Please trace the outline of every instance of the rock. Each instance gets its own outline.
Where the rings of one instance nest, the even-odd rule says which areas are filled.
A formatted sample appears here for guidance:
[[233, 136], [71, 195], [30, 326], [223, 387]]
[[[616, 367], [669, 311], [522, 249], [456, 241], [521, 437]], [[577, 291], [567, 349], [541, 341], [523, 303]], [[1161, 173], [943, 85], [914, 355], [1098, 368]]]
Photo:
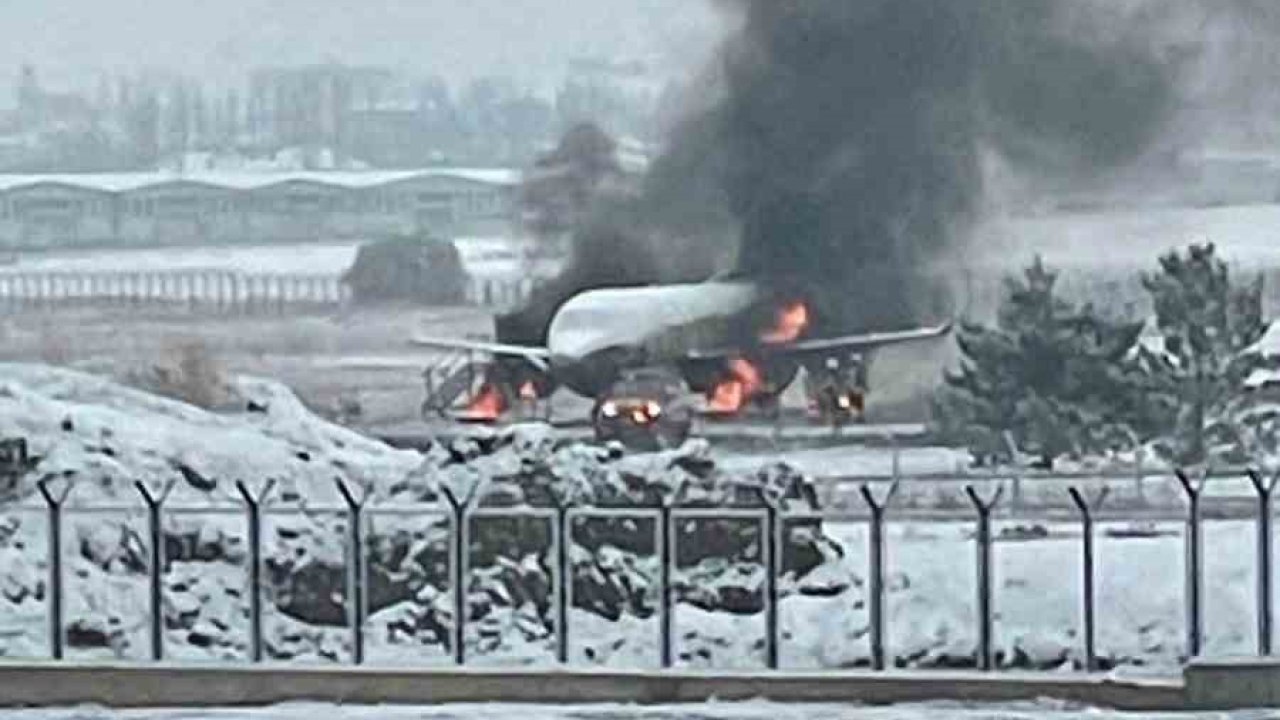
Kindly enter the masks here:
[[110, 572], [143, 574], [147, 572], [147, 555], [144, 541], [130, 524], [116, 524], [97, 522], [77, 522], [73, 527], [73, 537], [79, 537], [79, 556], [104, 570]]
[[202, 622], [190, 630], [186, 637], [188, 643], [194, 647], [205, 648], [212, 647], [217, 644], [224, 644], [219, 639], [222, 634], [217, 627], [210, 623], [206, 623]]
[[65, 641], [68, 647], [79, 648], [108, 648], [115, 647], [122, 634], [119, 630], [109, 630], [100, 619], [80, 618], [68, 623], [65, 630]]
[[18, 547], [1, 547], [0, 552], [0, 596], [12, 604], [20, 604], [29, 598], [35, 600], [42, 599], [43, 580], [38, 569]]
[[217, 486], [217, 480], [214, 478], [207, 478], [194, 469], [183, 463], [174, 463], [174, 467], [179, 473], [187, 484], [194, 489], [201, 492], [211, 492], [215, 490]]
[[176, 591], [172, 589], [165, 595], [166, 610], [164, 614], [166, 625], [169, 629], [188, 629], [193, 627], [201, 612], [203, 604], [199, 599], [189, 592]]
[[829, 562], [819, 566], [797, 581], [793, 581], [796, 591], [802, 595], [820, 597], [831, 597], [839, 595], [853, 587], [860, 587], [862, 583], [852, 568], [843, 563], [835, 562]]
[[1073, 647], [1069, 640], [1047, 636], [1018, 637], [1013, 640], [1012, 647], [1006, 650], [1006, 666], [1019, 669], [1045, 671], [1055, 669], [1069, 662]]

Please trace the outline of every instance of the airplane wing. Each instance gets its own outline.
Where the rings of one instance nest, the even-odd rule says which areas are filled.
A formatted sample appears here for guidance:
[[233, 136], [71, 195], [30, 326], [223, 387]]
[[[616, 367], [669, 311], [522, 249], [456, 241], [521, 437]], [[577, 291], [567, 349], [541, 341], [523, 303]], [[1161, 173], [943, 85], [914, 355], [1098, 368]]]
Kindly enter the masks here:
[[[769, 354], [794, 355], [821, 354], [840, 351], [849, 352], [865, 351], [888, 345], [939, 338], [949, 333], [952, 328], [952, 323], [948, 322], [938, 326], [899, 331], [859, 334], [825, 338], [808, 339], [791, 343], [759, 346], [751, 349]], [[730, 357], [741, 353], [744, 348], [721, 348], [710, 350], [693, 350], [688, 355], [689, 359], [700, 360]]]
[[449, 350], [475, 352], [486, 354], [523, 358], [544, 372], [550, 368], [550, 355], [547, 348], [509, 344], [489, 341], [468, 340], [453, 338], [435, 338], [415, 336], [409, 341], [414, 345]]

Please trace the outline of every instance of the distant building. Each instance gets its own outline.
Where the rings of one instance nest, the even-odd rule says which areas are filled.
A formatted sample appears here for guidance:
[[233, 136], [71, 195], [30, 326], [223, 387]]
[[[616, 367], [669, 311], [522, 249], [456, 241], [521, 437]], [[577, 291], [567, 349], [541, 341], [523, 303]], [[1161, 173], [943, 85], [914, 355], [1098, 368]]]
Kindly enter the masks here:
[[95, 118], [94, 110], [90, 103], [78, 95], [67, 93], [52, 93], [43, 90], [38, 81], [34, 67], [25, 64], [21, 70], [15, 91], [17, 125], [19, 130], [46, 129], [82, 129], [90, 126]]
[[118, 246], [280, 242], [319, 239], [360, 239], [397, 234], [430, 233], [443, 236], [469, 235], [510, 236], [517, 233], [516, 197], [520, 173], [511, 170], [430, 169], [399, 171], [332, 172], [197, 173], [191, 174], [133, 173], [0, 176], [0, 248], [67, 248], [79, 245]]
[[393, 80], [391, 72], [382, 68], [353, 67], [337, 64], [325, 64], [299, 67], [258, 69], [251, 76], [249, 94], [249, 120], [255, 142], [265, 146], [315, 146], [344, 147], [349, 136], [345, 118], [352, 109], [376, 106]]

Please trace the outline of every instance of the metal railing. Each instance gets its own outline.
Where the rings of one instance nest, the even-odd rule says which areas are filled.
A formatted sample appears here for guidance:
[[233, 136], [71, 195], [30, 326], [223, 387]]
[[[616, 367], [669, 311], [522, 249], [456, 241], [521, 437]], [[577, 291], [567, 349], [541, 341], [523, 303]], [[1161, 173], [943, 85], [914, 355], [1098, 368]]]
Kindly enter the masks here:
[[[368, 516], [390, 514], [422, 519], [424, 525], [447, 517], [450, 537], [448, 587], [452, 589], [452, 626], [448, 643], [454, 664], [467, 664], [468, 595], [473, 525], [478, 521], [527, 519], [547, 523], [549, 543], [540, 549], [554, 579], [552, 591], [556, 660], [570, 662], [570, 610], [574, 605], [570, 552], [575, 524], [594, 519], [630, 520], [654, 525], [653, 548], [658, 560], [658, 662], [664, 669], [674, 664], [675, 569], [679, 544], [678, 525], [686, 521], [725, 520], [758, 524], [760, 562], [763, 566], [764, 664], [771, 669], [780, 667], [779, 589], [786, 528], [793, 522], [831, 520], [831, 514], [821, 511], [793, 512], [760, 488], [758, 507], [684, 507], [676, 494], [651, 507], [591, 507], [561, 501], [550, 507], [481, 507], [475, 492], [463, 497], [444, 488], [441, 503], [371, 509], [366, 493], [338, 479], [339, 507], [309, 506], [305, 511], [345, 516], [346, 587], [341, 589], [349, 622], [351, 663], [365, 663], [367, 610]], [[885, 651], [890, 639], [886, 622], [886, 524], [892, 520], [893, 503], [902, 484], [897, 480], [888, 483], [864, 482], [858, 486], [868, 538], [867, 611], [871, 669], [881, 670], [892, 664]], [[972, 661], [980, 670], [995, 670], [993, 619], [997, 588], [993, 580], [993, 520], [1009, 510], [1002, 485], [993, 491], [968, 483], [962, 487], [975, 533], [976, 647]], [[1106, 517], [1107, 487], [1092, 490], [1073, 484], [1065, 493], [1080, 527], [1080, 641], [1084, 670], [1101, 669], [1097, 648], [1095, 524]], [[1186, 657], [1200, 655], [1204, 637], [1204, 492], [1208, 479], [1174, 471], [1184, 499]], [[173, 482], [158, 489], [135, 483], [146, 517], [147, 545], [149, 658], [157, 661], [165, 659], [165, 515], [171, 513], [212, 513], [210, 508], [166, 507]], [[235, 484], [247, 530], [248, 660], [259, 663], [267, 656], [263, 632], [263, 525], [276, 485], [272, 480], [255, 491], [241, 481]], [[1272, 497], [1278, 478], [1250, 470], [1243, 473], [1252, 488], [1256, 534], [1256, 654], [1272, 655], [1273, 615]], [[65, 620], [64, 517], [73, 485], [46, 480], [37, 484], [47, 517], [49, 648], [52, 659], [65, 658]], [[75, 508], [76, 513], [136, 511], [137, 505]], [[295, 506], [280, 511], [301, 512]]]
[[337, 275], [316, 274], [248, 273], [233, 270], [192, 268], [142, 271], [0, 271], [0, 310], [13, 312], [31, 309], [48, 309], [92, 305], [163, 308], [182, 308], [187, 310], [223, 314], [282, 312], [286, 309], [328, 309], [349, 303], [350, 291]]
[[[343, 307], [352, 301], [352, 293], [339, 274], [254, 272], [220, 269], [187, 268], [152, 270], [0, 270], [0, 311], [9, 312], [89, 306], [115, 306], [178, 309], [217, 314], [281, 313], [287, 310], [326, 310]], [[531, 278], [495, 278], [468, 276], [465, 299], [469, 304], [500, 309], [518, 306], [527, 299], [535, 283]]]

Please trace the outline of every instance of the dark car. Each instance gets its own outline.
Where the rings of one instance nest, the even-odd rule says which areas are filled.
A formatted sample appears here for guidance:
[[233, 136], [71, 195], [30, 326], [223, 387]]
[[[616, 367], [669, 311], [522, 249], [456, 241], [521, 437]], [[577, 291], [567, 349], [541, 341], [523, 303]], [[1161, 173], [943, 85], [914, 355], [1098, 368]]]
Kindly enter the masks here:
[[597, 441], [617, 440], [629, 447], [649, 450], [675, 447], [683, 443], [690, 433], [695, 412], [691, 391], [678, 373], [664, 369], [648, 368], [626, 372], [596, 403], [591, 416]]

